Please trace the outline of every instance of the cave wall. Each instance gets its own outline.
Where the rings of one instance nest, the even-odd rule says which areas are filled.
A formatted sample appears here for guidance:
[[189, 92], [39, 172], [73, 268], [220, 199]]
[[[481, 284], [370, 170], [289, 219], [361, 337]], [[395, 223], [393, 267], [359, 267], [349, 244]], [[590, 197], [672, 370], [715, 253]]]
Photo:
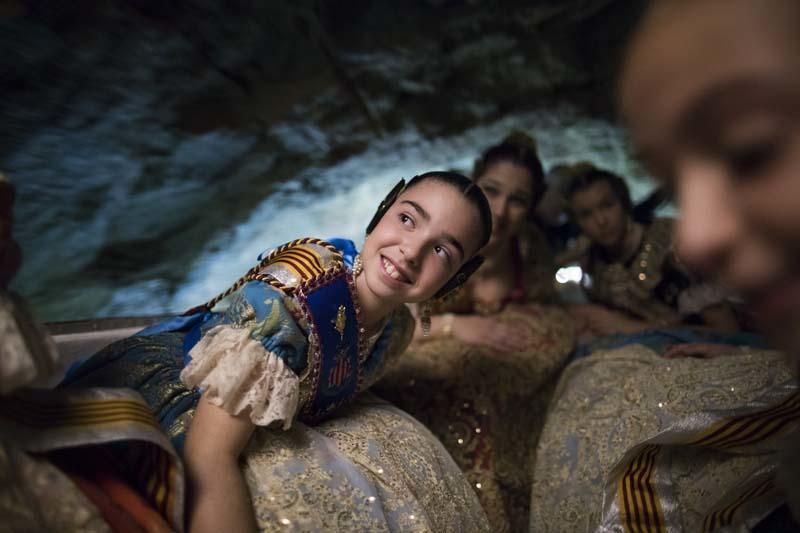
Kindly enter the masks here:
[[[613, 75], [622, 45], [645, 0], [460, 1], [456, 0], [269, 0], [151, 0], [54, 2], [47, 0], [1, 0], [0, 5], [0, 124], [0, 170], [7, 172], [18, 187], [16, 235], [25, 250], [26, 266], [16, 282], [34, 302], [52, 301], [51, 290], [86, 291], [75, 276], [93, 280], [93, 309], [109, 299], [119, 281], [158, 279], [167, 292], [182, 282], [184, 265], [190, 263], [204, 243], [222, 231], [229, 231], [281, 183], [314, 166], [325, 166], [362, 151], [379, 137], [412, 128], [427, 138], [450, 135], [510, 114], [570, 102], [592, 116], [613, 117]], [[50, 302], [53, 317], [72, 312], [70, 306]]]

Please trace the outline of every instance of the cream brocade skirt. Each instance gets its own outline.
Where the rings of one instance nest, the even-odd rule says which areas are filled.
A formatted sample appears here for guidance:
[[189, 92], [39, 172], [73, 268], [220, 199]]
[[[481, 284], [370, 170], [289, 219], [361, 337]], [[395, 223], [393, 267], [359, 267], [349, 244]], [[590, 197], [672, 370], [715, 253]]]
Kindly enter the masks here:
[[783, 356], [774, 352], [732, 348], [731, 354], [709, 359], [665, 359], [639, 344], [619, 349], [596, 353], [569, 366], [559, 381], [537, 449], [532, 491], [530, 531], [542, 533], [560, 531], [747, 531], [784, 501], [774, 484], [779, 452], [787, 433], [796, 429], [800, 406], [795, 379]]
[[436, 338], [412, 344], [402, 356], [396, 359], [384, 378], [375, 388], [376, 392], [423, 422], [442, 442], [463, 472], [486, 512], [493, 532], [523, 531], [527, 527], [532, 453], [545, 418], [546, 409], [555, 378], [573, 348], [574, 332], [568, 316], [560, 307], [530, 304], [526, 306], [511, 306], [494, 317], [528, 330], [532, 343], [525, 351], [508, 353], [467, 345], [453, 338]]
[[264, 531], [359, 531], [478, 532], [489, 531], [487, 520], [477, 498], [458, 467], [437, 439], [416, 420], [388, 403], [366, 393], [349, 407], [339, 412], [336, 417], [312, 427], [297, 422], [287, 431], [257, 429], [246, 450], [242, 462], [259, 526]]

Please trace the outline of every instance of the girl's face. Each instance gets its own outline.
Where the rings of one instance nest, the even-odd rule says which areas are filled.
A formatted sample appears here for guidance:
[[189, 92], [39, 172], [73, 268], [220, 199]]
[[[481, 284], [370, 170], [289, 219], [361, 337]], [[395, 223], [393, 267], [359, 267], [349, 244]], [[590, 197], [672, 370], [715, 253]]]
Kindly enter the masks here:
[[492, 211], [492, 235], [487, 248], [491, 249], [500, 244], [505, 242], [519, 232], [531, 209], [532, 199], [532, 178], [530, 173], [525, 167], [506, 161], [498, 161], [488, 166], [483, 174], [476, 180], [476, 184], [480, 186], [488, 200]]
[[696, 270], [717, 276], [722, 283], [741, 292], [753, 305], [753, 315], [781, 346], [800, 352], [800, 255], [800, 42], [795, 34], [800, 17], [797, 0], [697, 0], [673, 5], [662, 2], [635, 39], [621, 83], [621, 107], [642, 158], [653, 174], [674, 187], [681, 212], [675, 241], [681, 258]]
[[364, 285], [371, 296], [394, 304], [421, 302], [433, 296], [477, 251], [482, 231], [477, 210], [455, 187], [429, 179], [401, 193], [366, 240], [362, 252]]
[[615, 249], [620, 247], [624, 241], [628, 228], [630, 219], [621, 202], [607, 181], [598, 181], [573, 193], [570, 202], [571, 211], [582, 232], [595, 244], [607, 249]]

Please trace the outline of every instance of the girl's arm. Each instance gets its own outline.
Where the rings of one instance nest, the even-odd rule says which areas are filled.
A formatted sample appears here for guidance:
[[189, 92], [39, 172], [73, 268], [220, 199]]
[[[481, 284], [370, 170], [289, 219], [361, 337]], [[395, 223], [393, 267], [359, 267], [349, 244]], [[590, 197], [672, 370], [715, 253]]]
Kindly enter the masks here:
[[188, 433], [185, 448], [185, 460], [189, 485], [188, 529], [189, 533], [229, 531], [246, 532], [256, 531], [256, 523], [248, 489], [238, 463], [239, 457], [250, 438], [255, 427], [246, 414], [235, 416], [212, 404], [202, 395]]
[[430, 333], [429, 337], [424, 337], [419, 320], [415, 320], [415, 327], [413, 339], [418, 342], [423, 342], [429, 339], [453, 337], [465, 343], [474, 345], [485, 346], [503, 352], [512, 352], [524, 350], [531, 341], [528, 329], [503, 322], [494, 317], [469, 314], [460, 314], [446, 313], [432, 316]]
[[709, 327], [716, 330], [728, 333], [736, 333], [741, 329], [735, 313], [730, 305], [726, 303], [718, 303], [720, 304], [710, 306], [702, 310], [700, 314], [703, 319], [705, 324]]

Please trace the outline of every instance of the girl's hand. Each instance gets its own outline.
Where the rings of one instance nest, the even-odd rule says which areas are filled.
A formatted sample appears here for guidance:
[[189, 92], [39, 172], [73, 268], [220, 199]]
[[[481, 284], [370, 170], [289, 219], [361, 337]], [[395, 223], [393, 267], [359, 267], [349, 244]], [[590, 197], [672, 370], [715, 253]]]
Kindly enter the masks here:
[[624, 313], [595, 304], [578, 304], [569, 307], [571, 314], [575, 320], [578, 331], [587, 334], [601, 336], [622, 333], [631, 333], [647, 329], [651, 326], [643, 321], [635, 319]]
[[663, 356], [666, 358], [683, 358], [688, 357], [706, 359], [713, 358], [722, 355], [736, 353], [739, 347], [725, 344], [711, 343], [686, 343], [684, 344], [676, 344], [667, 349]]
[[504, 352], [523, 351], [531, 344], [530, 334], [523, 322], [507, 322], [501, 321], [496, 318], [471, 315], [455, 315], [453, 322], [453, 335], [464, 343], [487, 347]]

